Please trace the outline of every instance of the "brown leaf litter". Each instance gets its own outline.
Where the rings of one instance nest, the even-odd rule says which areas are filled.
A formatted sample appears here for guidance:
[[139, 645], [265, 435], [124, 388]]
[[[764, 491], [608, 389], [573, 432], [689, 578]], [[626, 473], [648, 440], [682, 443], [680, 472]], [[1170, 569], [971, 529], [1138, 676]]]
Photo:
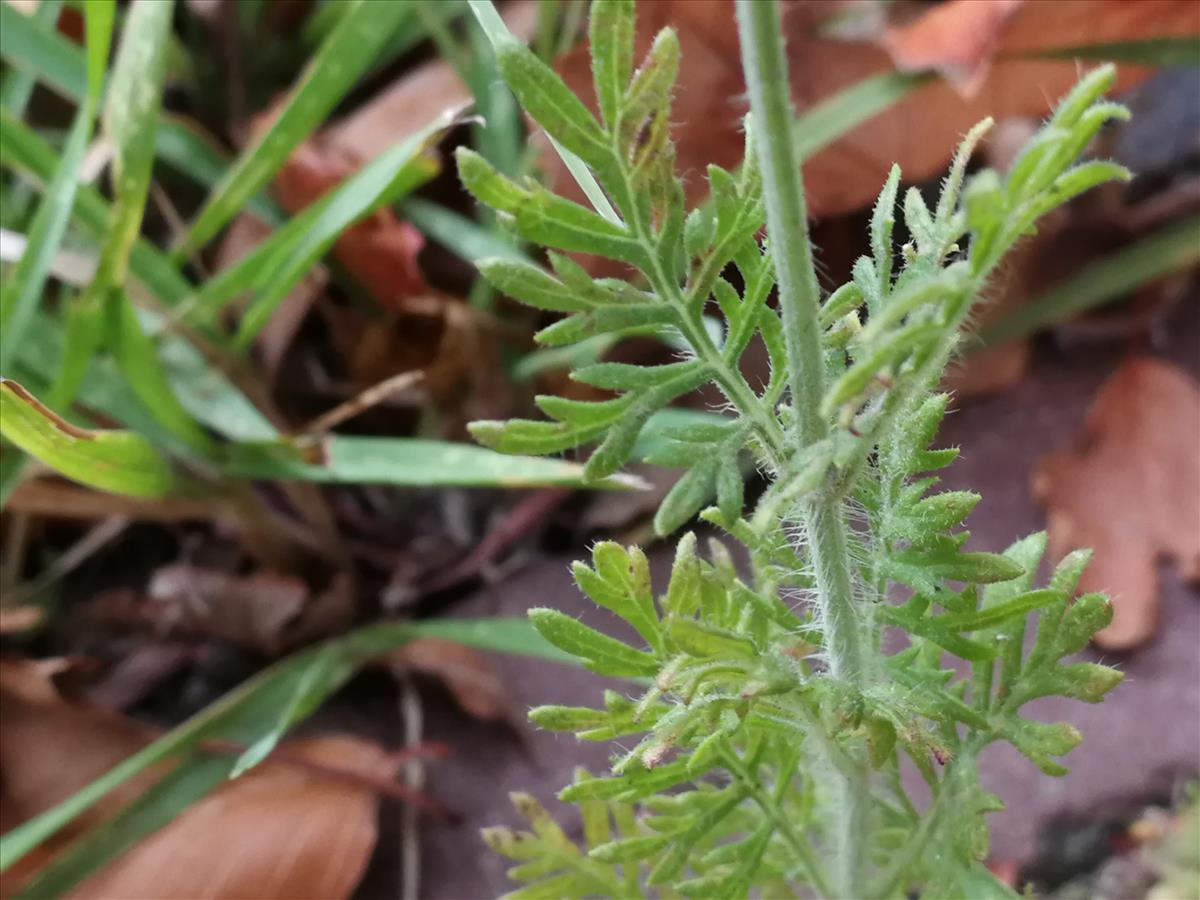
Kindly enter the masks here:
[[[262, 898], [332, 898], [349, 896], [364, 873], [377, 839], [377, 798], [381, 789], [400, 795], [405, 789], [392, 781], [400, 759], [373, 742], [354, 737], [330, 735], [285, 742], [273, 756], [241, 778], [224, 784], [70, 891], [72, 898]], [[147, 744], [155, 731], [122, 716], [63, 699], [52, 680], [62, 665], [48, 662], [10, 661], [0, 664], [0, 696], [5, 726], [0, 732], [0, 829], [9, 829], [54, 806]], [[6, 874], [3, 893], [9, 896], [73, 841], [138, 797], [165, 773], [167, 764], [159, 764], [113, 790]], [[242, 748], [213, 745], [209, 750], [236, 754]]]
[[1075, 445], [1042, 458], [1033, 475], [1033, 492], [1047, 512], [1051, 556], [1057, 559], [1075, 547], [1091, 547], [1096, 556], [1081, 580], [1081, 591], [1105, 591], [1114, 599], [1114, 622], [1095, 636], [1096, 646], [1111, 650], [1131, 650], [1152, 638], [1157, 627], [1159, 598], [1158, 562], [1172, 559], [1185, 581], [1200, 581], [1200, 385], [1180, 368], [1149, 356], [1131, 357], [1104, 383], [1094, 400]]

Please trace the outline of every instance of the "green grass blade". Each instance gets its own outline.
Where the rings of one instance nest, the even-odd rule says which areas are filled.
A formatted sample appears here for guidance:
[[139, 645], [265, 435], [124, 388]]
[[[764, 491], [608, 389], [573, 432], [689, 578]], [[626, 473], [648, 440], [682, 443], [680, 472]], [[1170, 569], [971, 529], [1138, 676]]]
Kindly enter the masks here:
[[1198, 23], [1196, 36], [1152, 38], [1132, 41], [1088, 44], [1054, 48], [1032, 51], [1020, 56], [1037, 58], [1082, 59], [1167, 67], [1182, 66], [1195, 67], [1200, 66], [1200, 23]]
[[41, 80], [59, 94], [69, 99], [79, 100], [88, 92], [87, 69], [81, 52], [70, 40], [63, 36], [49, 23], [24, 15], [8, 2], [0, 3], [0, 55], [9, 65]]
[[299, 218], [304, 223], [278, 244], [272, 239], [262, 244], [263, 256], [256, 255], [250, 266], [261, 266], [252, 273], [257, 290], [241, 320], [237, 340], [239, 346], [246, 347], [259, 332], [286, 296], [345, 230], [374, 211], [401, 198], [437, 173], [438, 164], [424, 155], [425, 151], [454, 124], [454, 111], [448, 111], [437, 120], [379, 156], [303, 212]]
[[993, 344], [1030, 334], [1063, 319], [1119, 297], [1156, 278], [1200, 263], [1200, 216], [1192, 216], [1163, 228], [1111, 254], [1033, 298], [1023, 307], [982, 332], [979, 339], [985, 344]]
[[[83, 50], [53, 29], [42, 17], [42, 12], [61, 5], [62, 0], [52, 0], [40, 5], [32, 23], [6, 3], [0, 11], [0, 17], [7, 27], [0, 31], [0, 54], [15, 67], [9, 74], [30, 82], [39, 79], [69, 100], [82, 103], [87, 93], [87, 63]], [[180, 174], [206, 188], [211, 188], [219, 182], [228, 168], [230, 160], [207, 139], [185, 121], [166, 116], [160, 121], [155, 140], [157, 156]], [[247, 200], [247, 208], [271, 224], [278, 224], [284, 218], [277, 205], [261, 192]], [[21, 110], [1, 99], [0, 104], [19, 118]], [[16, 90], [0, 86], [0, 99], [7, 90]]]
[[[230, 160], [223, 150], [219, 149], [211, 138], [186, 120], [165, 115], [160, 121], [156, 136], [156, 152], [157, 158], [183, 176], [203, 187], [211, 189], [220, 181], [230, 164]], [[271, 198], [262, 192], [247, 199], [246, 209], [271, 225], [278, 225], [285, 220], [285, 215]]]
[[[313, 684], [311, 694], [303, 698], [303, 706], [312, 709], [347, 681], [364, 662], [418, 637], [438, 637], [474, 647], [564, 662], [570, 661], [538, 635], [526, 620], [504, 618], [403, 623], [387, 622], [370, 626], [296, 654], [268, 668], [106, 773], [59, 805], [22, 824], [0, 838], [0, 873], [9, 868], [112, 790], [158, 762], [191, 751], [204, 739], [219, 738], [249, 745], [275, 726], [279, 711], [295, 698], [297, 685], [318, 655], [329, 654], [329, 674]], [[69, 867], [71, 878], [63, 880], [62, 887], [78, 882], [136, 840], [160, 826], [219, 783], [219, 779], [200, 779], [203, 790], [171, 794], [171, 807], [151, 816], [141, 810], [144, 829], [120, 831], [120, 840], [107, 845], [83, 845], [86, 858], [78, 859], [72, 847], [41, 874], [42, 879], [58, 878], [58, 866]], [[225, 761], [226, 773], [232, 761]], [[195, 759], [183, 765], [196, 765]]]
[[0, 379], [0, 435], [25, 452], [71, 479], [104, 491], [140, 497], [158, 497], [182, 491], [183, 483], [169, 462], [154, 445], [136, 432], [120, 430], [93, 431], [77, 428], [54, 413], [20, 385], [8, 379]]
[[132, 248], [138, 239], [152, 176], [154, 141], [166, 71], [168, 41], [174, 5], [166, 0], [139, 0], [128, 11], [111, 75], [104, 116], [105, 129], [113, 145], [112, 177], [114, 197], [107, 232], [92, 281], [72, 310], [63, 370], [50, 395], [53, 406], [64, 405], [74, 397], [92, 354], [106, 339], [123, 375], [156, 419], [180, 440], [197, 450], [208, 451], [211, 441], [179, 403], [161, 367], [153, 341], [143, 333], [124, 286]]
[[[23, 116], [36, 81], [36, 74], [28, 69], [14, 66], [0, 79], [0, 105], [17, 116]], [[38, 30], [47, 31], [55, 28], [64, 0], [45, 0], [37, 6], [31, 17], [32, 23]], [[4, 41], [0, 37], [0, 45]]]
[[[40, 186], [48, 185], [59, 163], [59, 155], [50, 144], [5, 110], [0, 107], [0, 144], [4, 149], [0, 162], [5, 167], [18, 172]], [[157, 299], [167, 305], [178, 303], [193, 293], [194, 288], [168, 257], [148, 242], [139, 238], [133, 245], [129, 258], [129, 270]], [[76, 193], [73, 220], [98, 241], [104, 241], [112, 212], [109, 204], [95, 188], [80, 184]]]
[[[166, 374], [182, 405], [194, 418], [230, 440], [239, 441], [272, 441], [279, 437], [278, 432], [239, 389], [189, 341], [177, 335], [163, 332], [165, 317], [150, 310], [141, 310], [138, 315], [147, 332], [157, 334], [157, 352]], [[177, 452], [186, 453], [188, 448], [171, 437], [145, 409], [130, 386], [120, 376], [112, 359], [100, 357], [93, 360], [80, 389], [79, 398], [87, 408], [101, 412], [120, 423]], [[17, 356], [18, 372], [9, 373], [21, 380], [33, 374], [35, 383], [50, 383], [63, 355], [62, 323], [43, 312], [39, 312]]]
[[584, 482], [582, 465], [559, 460], [498, 453], [475, 445], [414, 438], [384, 438], [334, 435], [326, 440], [324, 465], [302, 462], [294, 452], [281, 452], [279, 445], [241, 444], [231, 447], [223, 469], [229, 475], [253, 479], [296, 480], [334, 484], [383, 484], [401, 486], [501, 487], [506, 488], [553, 487], [626, 488], [640, 486], [638, 479], [618, 475], [601, 482]]
[[882, 112], [917, 89], [933, 80], [934, 76], [928, 73], [909, 74], [897, 72], [886, 72], [859, 81], [818, 102], [798, 116], [794, 124], [794, 139], [797, 152], [802, 161], [811, 157], [859, 125]]
[[298, 145], [322, 123], [372, 63], [401, 22], [412, 11], [407, 3], [376, 3], [369, 0], [352, 0], [353, 6], [347, 10], [309, 63], [272, 126], [243, 151], [213, 191], [176, 249], [177, 256], [184, 257], [205, 245], [276, 173]]
[[89, 4], [86, 21], [89, 87], [73, 121], [66, 143], [30, 227], [25, 251], [0, 292], [0, 360], [13, 358], [12, 353], [23, 341], [26, 329], [44, 290], [52, 261], [59, 249], [73, 210], [83, 156], [90, 141], [101, 94], [114, 16], [114, 5], [111, 1]]
[[435, 203], [418, 197], [412, 197], [403, 202], [400, 214], [428, 237], [447, 248], [461, 259], [473, 263], [483, 258], [496, 257], [529, 262], [530, 258], [524, 253], [502, 232], [484, 227], [469, 218]]

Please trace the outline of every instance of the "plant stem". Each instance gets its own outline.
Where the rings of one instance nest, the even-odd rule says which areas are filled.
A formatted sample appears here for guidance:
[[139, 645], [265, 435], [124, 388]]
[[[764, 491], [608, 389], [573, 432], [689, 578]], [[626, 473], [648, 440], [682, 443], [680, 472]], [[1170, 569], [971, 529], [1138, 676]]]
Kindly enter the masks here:
[[[824, 360], [820, 342], [819, 291], [808, 232], [803, 184], [792, 134], [793, 117], [780, 11], [777, 0], [737, 0], [737, 14], [744, 70], [761, 162], [771, 253], [776, 269], [788, 367], [788, 379], [796, 423], [796, 450], [824, 438], [829, 428], [818, 408], [824, 391]], [[826, 491], [802, 506], [811, 555], [816, 571], [817, 599], [823, 622], [831, 677], [861, 688], [864, 672], [859, 618], [855, 606], [842, 501]], [[837, 812], [834, 866], [834, 883], [839, 897], [865, 897], [865, 863], [869, 855], [870, 837], [868, 833], [870, 778], [863, 752], [852, 753], [849, 767], [836, 776], [833, 805]]]
[[822, 896], [829, 897], [833, 895], [825, 882], [815, 852], [803, 834], [795, 829], [775, 796], [765, 791], [756, 775], [747, 769], [742, 760], [735, 751], [730, 750], [722, 755], [725, 766], [740, 782], [743, 788], [772, 822], [785, 841], [792, 847], [809, 882]]
[[824, 367], [818, 320], [819, 290], [808, 232], [806, 207], [798, 157], [791, 139], [793, 116], [779, 10], [777, 0], [737, 0], [737, 15], [743, 62], [761, 163], [771, 253], [776, 269], [783, 323], [789, 382], [801, 446], [823, 437], [826, 427], [818, 410], [823, 393]]

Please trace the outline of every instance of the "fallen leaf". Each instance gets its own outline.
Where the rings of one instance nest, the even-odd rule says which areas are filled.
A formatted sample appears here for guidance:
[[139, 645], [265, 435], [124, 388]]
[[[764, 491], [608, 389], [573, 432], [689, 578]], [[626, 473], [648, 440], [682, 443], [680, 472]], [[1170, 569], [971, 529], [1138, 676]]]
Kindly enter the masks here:
[[[907, 182], [920, 182], [941, 173], [961, 136], [983, 117], [1044, 116], [1052, 103], [1076, 82], [1080, 69], [1074, 60], [1021, 58], [1030, 53], [1066, 46], [1196, 34], [1198, 30], [1194, 0], [1076, 0], [1024, 3], [1004, 20], [998, 40], [990, 36], [976, 66], [991, 65], [971, 97], [964, 96], [956, 85], [939, 79], [917, 90], [805, 161], [804, 177], [810, 215], [832, 217], [872, 204], [893, 162], [901, 164]], [[682, 54], [673, 123], [679, 169], [684, 173], [688, 201], [695, 204], [707, 191], [701, 174], [710, 162], [730, 168], [740, 164], [744, 145], [740, 122], [747, 108], [732, 3], [727, 0], [661, 0], [639, 6], [638, 52], [643, 54], [655, 32], [670, 24], [679, 32]], [[891, 58], [875, 37], [852, 41], [831, 39], [826, 24], [846, 5], [835, 0], [807, 0], [786, 5], [783, 24], [788, 43], [793, 100], [799, 113], [863, 79], [896, 69]], [[586, 41], [559, 59], [556, 66], [568, 84], [595, 108]], [[544, 153], [543, 162], [557, 190], [581, 200], [582, 196], [555, 157]], [[1119, 70], [1118, 91], [1150, 75], [1150, 68], [1124, 65]], [[931, 66], [943, 69], [955, 56], [955, 47], [923, 48]], [[999, 4], [971, 2], [967, 15], [999, 16]], [[946, 13], [943, 5], [934, 6], [926, 16], [963, 15], [956, 4]]]
[[973, 95], [983, 83], [1006, 24], [1026, 0], [993, 0], [983, 3], [972, 0], [951, 0], [933, 7], [912, 22], [885, 27], [881, 42], [900, 72], [936, 71], [958, 87], [965, 97]]
[[0, 605], [0, 635], [13, 634], [30, 630], [40, 624], [43, 618], [43, 610], [39, 607], [30, 605], [8, 606]]
[[[472, 101], [472, 92], [445, 58], [438, 57], [406, 72], [391, 85], [350, 114], [326, 128], [321, 136], [327, 151], [361, 164], [369, 161], [424, 126], [446, 110], [459, 108]], [[530, 0], [518, 0], [502, 5], [501, 15], [511, 32], [524, 42], [535, 34], [539, 17], [539, 4]]]
[[263, 898], [327, 900], [349, 896], [363, 875], [377, 840], [377, 797], [373, 790], [295, 764], [304, 761], [377, 778], [393, 776], [396, 765], [377, 744], [346, 736], [327, 736], [288, 743], [292, 764], [267, 761], [246, 775], [226, 783], [68, 894], [77, 900], [101, 900], [118, 897], [128, 900], [191, 900], [195, 898]]
[[1091, 547], [1096, 553], [1080, 584], [1081, 591], [1106, 591], [1114, 602], [1114, 622], [1095, 636], [1095, 644], [1109, 650], [1129, 650], [1152, 638], [1156, 628], [1159, 598], [1157, 564], [1162, 558], [1174, 560], [1184, 580], [1200, 581], [1200, 384], [1174, 365], [1148, 357], [1133, 357], [1108, 379], [1095, 397], [1076, 445], [1043, 458], [1034, 472], [1033, 492], [1047, 512], [1051, 556], [1058, 558], [1076, 547]]
[[324, 591], [313, 592], [305, 582], [292, 574], [263, 570], [245, 576], [181, 563], [159, 568], [151, 578], [144, 601], [133, 600], [128, 608], [135, 618], [150, 623], [163, 633], [197, 632], [235, 642], [273, 656], [308, 639], [342, 631], [353, 617], [353, 599], [348, 579], [337, 576]]
[[[394, 310], [403, 308], [405, 298], [426, 293], [429, 289], [417, 263], [417, 256], [424, 245], [424, 238], [414, 226], [401, 220], [389, 208], [384, 208], [342, 232], [334, 246], [333, 255], [371, 294], [381, 307]], [[297, 214], [354, 173], [359, 162], [329, 147], [320, 135], [298, 146], [278, 174], [274, 183], [274, 192], [281, 206], [291, 215]]]
[[[0, 801], [0, 830], [5, 831], [58, 804], [151, 741], [151, 730], [122, 716], [64, 701], [52, 679], [68, 660], [8, 661], [0, 662]], [[3, 894], [10, 894], [59, 850], [149, 788], [164, 773], [161, 766], [148, 770], [115, 789], [75, 819], [47, 843], [4, 874]]]
[[[198, 898], [322, 898], [348, 897], [361, 878], [377, 840], [377, 795], [409, 793], [393, 780], [401, 755], [390, 755], [375, 743], [348, 736], [332, 735], [285, 742], [270, 758], [244, 776], [224, 784], [73, 889], [68, 897], [172, 900]], [[0, 732], [0, 827], [5, 831], [53, 807], [153, 740], [156, 732], [123, 716], [64, 700], [52, 678], [74, 663], [69, 660], [23, 660], [0, 662], [0, 708], [5, 726]], [[164, 762], [112, 791], [4, 875], [3, 895], [10, 896], [74, 840], [148, 790], [171, 765]], [[213, 751], [236, 754], [245, 748], [213, 745]], [[424, 756], [438, 748], [421, 747]]]
[[488, 659], [477, 650], [454, 642], [435, 638], [420, 638], [411, 641], [389, 654], [388, 659], [393, 668], [415, 671], [441, 680], [463, 711], [476, 718], [485, 721], [495, 721], [505, 718], [510, 710], [510, 702], [499, 674]]

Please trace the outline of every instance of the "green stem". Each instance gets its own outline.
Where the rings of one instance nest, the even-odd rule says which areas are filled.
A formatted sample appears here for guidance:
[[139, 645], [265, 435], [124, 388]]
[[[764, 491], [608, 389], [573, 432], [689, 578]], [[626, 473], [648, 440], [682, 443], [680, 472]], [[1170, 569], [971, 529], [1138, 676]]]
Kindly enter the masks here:
[[748, 85], [760, 159], [772, 257], [776, 268], [790, 387], [800, 441], [803, 446], [821, 438], [827, 428], [818, 410], [823, 392], [824, 366], [818, 318], [819, 289], [813, 260], [799, 160], [792, 139], [793, 115], [778, 3], [773, 0], [738, 0], [737, 13], [745, 77]]
[[796, 830], [775, 796], [763, 789], [757, 776], [748, 770], [735, 751], [730, 750], [722, 756], [726, 767], [739, 781], [742, 787], [774, 825], [779, 833], [794, 851], [809, 882], [823, 898], [834, 896], [823, 875], [814, 850], [802, 833]]
[[[818, 410], [824, 391], [824, 358], [820, 344], [819, 293], [809, 236], [799, 159], [793, 143], [790, 91], [779, 4], [774, 0], [736, 0], [743, 64], [760, 156], [771, 250], [776, 270], [788, 368], [788, 380], [795, 416], [797, 446], [807, 446], [826, 436], [828, 425]], [[831, 677], [861, 689], [864, 673], [860, 618], [855, 606], [843, 507], [840, 498], [824, 492], [802, 506], [811, 556], [816, 572], [817, 600], [823, 622]], [[838, 897], [863, 897], [869, 848], [870, 772], [861, 749], [834, 781], [833, 807], [838, 811], [834, 851], [834, 879]]]

